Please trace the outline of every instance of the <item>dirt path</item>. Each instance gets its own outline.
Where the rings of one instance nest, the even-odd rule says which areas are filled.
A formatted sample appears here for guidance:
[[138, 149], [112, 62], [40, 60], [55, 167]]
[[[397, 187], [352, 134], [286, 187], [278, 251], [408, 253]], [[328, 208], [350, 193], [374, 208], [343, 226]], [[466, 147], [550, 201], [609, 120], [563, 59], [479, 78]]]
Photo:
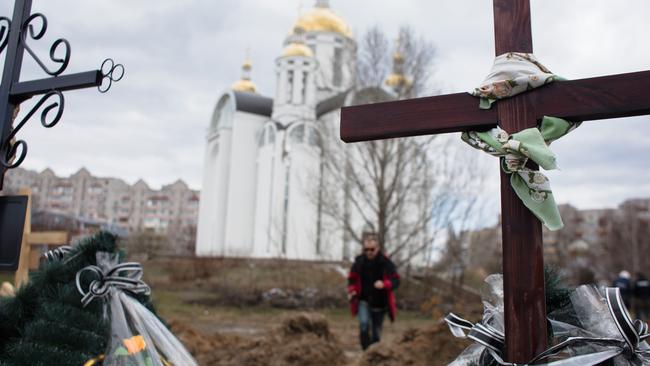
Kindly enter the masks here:
[[[350, 315], [345, 303], [340, 304], [336, 301], [318, 302], [319, 309], [306, 315], [303, 310], [278, 309], [276, 304], [259, 302], [259, 295], [250, 291], [250, 283], [271, 288], [283, 283], [282, 288], [309, 288], [316, 283], [322, 285], [322, 299], [328, 299], [326, 290], [340, 287], [340, 274], [304, 268], [285, 268], [281, 266], [251, 270], [249, 265], [222, 268], [218, 275], [213, 272], [221, 267], [205, 265], [209, 277], [197, 279], [172, 278], [165, 274], [163, 266], [149, 266], [151, 276], [146, 280], [152, 285], [154, 302], [160, 315], [172, 323], [172, 330], [202, 366], [403, 366], [426, 366], [446, 365], [458, 355], [468, 344], [454, 340], [446, 327], [436, 323], [431, 315], [415, 311], [400, 311], [396, 323], [385, 320], [381, 343], [361, 353], [358, 336], [358, 321]], [[313, 282], [282, 283], [289, 279], [296, 281], [306, 278]], [[460, 314], [471, 314], [467, 309], [454, 310]], [[411, 302], [420, 304], [421, 299], [413, 297]], [[188, 270], [195, 267], [193, 262], [186, 266]], [[298, 270], [306, 273], [297, 275]]]
[[[323, 310], [319, 312], [289, 311], [270, 308], [235, 308], [167, 303], [159, 308], [161, 315], [171, 321], [172, 329], [195, 356], [202, 366], [232, 366], [236, 365], [257, 366], [371, 366], [432, 365], [444, 365], [464, 348], [464, 344], [457, 342], [447, 350], [451, 337], [446, 329], [440, 330], [432, 319], [419, 313], [402, 312], [395, 323], [385, 322], [382, 342], [365, 353], [361, 352], [358, 339], [358, 322], [344, 309]], [[434, 353], [442, 362], [431, 361]], [[438, 342], [442, 347], [430, 342]]]

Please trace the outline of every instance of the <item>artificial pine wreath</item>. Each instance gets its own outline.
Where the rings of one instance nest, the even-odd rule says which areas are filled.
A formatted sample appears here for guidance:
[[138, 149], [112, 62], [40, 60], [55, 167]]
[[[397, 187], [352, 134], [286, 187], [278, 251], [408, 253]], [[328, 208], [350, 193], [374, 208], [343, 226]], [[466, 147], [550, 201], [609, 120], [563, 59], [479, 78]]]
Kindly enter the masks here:
[[[38, 271], [31, 274], [29, 283], [18, 290], [14, 298], [0, 298], [0, 366], [79, 366], [105, 352], [109, 341], [110, 321], [105, 315], [105, 307], [102, 301], [93, 301], [84, 307], [81, 301], [82, 297], [75, 284], [77, 272], [90, 265], [96, 265], [96, 252], [105, 252], [119, 254], [116, 243], [116, 237], [108, 233], [102, 232], [94, 236], [81, 241], [62, 260], [55, 260], [42, 264]], [[154, 311], [147, 295], [133, 294], [135, 298], [152, 312]]]
[[563, 284], [560, 276], [555, 268], [549, 266], [545, 266], [545, 295], [546, 309], [547, 313], [551, 313], [557, 310], [564, 308], [571, 303], [570, 297], [572, 289], [568, 288]]

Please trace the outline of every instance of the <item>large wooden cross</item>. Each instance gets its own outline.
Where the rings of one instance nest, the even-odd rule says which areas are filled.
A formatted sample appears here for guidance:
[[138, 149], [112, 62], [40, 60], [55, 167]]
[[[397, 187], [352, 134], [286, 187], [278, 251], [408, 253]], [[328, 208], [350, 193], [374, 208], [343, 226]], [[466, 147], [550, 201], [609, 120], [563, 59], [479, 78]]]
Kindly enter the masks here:
[[[576, 121], [594, 120], [650, 114], [650, 71], [552, 83], [537, 90], [499, 101], [489, 110], [478, 109], [478, 99], [467, 93], [462, 93], [343, 108], [341, 119], [341, 138], [347, 142], [365, 141], [410, 136], [489, 129], [497, 125], [510, 133], [537, 126], [538, 121], [545, 115]], [[542, 231], [540, 222], [522, 203], [511, 188], [508, 177], [501, 171], [501, 194], [506, 350], [506, 359], [510, 362], [526, 362], [546, 348], [547, 342], [544, 280]], [[533, 53], [529, 0], [493, 0], [496, 56], [509, 52]]]

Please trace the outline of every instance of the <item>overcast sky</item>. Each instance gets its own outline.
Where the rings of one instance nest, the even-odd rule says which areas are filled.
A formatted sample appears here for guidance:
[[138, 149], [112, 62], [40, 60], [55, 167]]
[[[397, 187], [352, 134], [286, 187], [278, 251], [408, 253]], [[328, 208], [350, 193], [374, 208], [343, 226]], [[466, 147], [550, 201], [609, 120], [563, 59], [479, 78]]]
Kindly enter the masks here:
[[[120, 177], [131, 183], [142, 177], [154, 187], [182, 178], [194, 188], [200, 188], [205, 134], [213, 107], [221, 92], [240, 77], [240, 66], [248, 47], [254, 64], [253, 78], [262, 94], [274, 96], [274, 60], [281, 52], [283, 41], [299, 12], [314, 5], [311, 0], [34, 0], [33, 12], [43, 12], [50, 23], [45, 39], [32, 43], [45, 58], [50, 43], [59, 36], [69, 40], [73, 51], [68, 73], [97, 69], [104, 58], [111, 57], [126, 66], [126, 77], [104, 96], [93, 90], [68, 92], [63, 120], [54, 129], [46, 130], [34, 119], [19, 135], [29, 143], [29, 153], [22, 167], [39, 170], [49, 166], [59, 175], [66, 176], [85, 166], [95, 175]], [[532, 0], [532, 17], [535, 54], [540, 61], [557, 74], [572, 79], [650, 69], [650, 2], [646, 0]], [[350, 1], [332, 0], [332, 8], [348, 22], [357, 37], [376, 24], [394, 37], [400, 25], [408, 24], [435, 44], [437, 51], [431, 89], [446, 92], [466, 91], [477, 85], [489, 71], [494, 57], [492, 9], [490, 0], [412, 0], [394, 1], [358, 0]], [[628, 197], [650, 197], [650, 117], [589, 122], [554, 145], [562, 171], [549, 174], [557, 200], [585, 208], [614, 206]], [[44, 76], [26, 54], [22, 80]], [[486, 156], [483, 161], [494, 166], [488, 191], [498, 195], [496, 161]], [[5, 0], [0, 3], [0, 15], [10, 15], [13, 1]]]

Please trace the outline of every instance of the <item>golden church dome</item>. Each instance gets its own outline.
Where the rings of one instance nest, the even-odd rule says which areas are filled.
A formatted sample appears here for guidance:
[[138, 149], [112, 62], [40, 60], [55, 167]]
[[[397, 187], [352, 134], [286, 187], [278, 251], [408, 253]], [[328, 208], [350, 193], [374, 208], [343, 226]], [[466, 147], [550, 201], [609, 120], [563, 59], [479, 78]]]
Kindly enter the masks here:
[[256, 85], [252, 82], [253, 81], [241, 79], [243, 80], [239, 80], [232, 84], [231, 89], [234, 91], [245, 92], [256, 93]]
[[404, 57], [401, 52], [397, 51], [393, 54], [393, 59], [395, 63], [403, 63], [404, 61]]
[[232, 84], [231, 89], [234, 91], [256, 93], [256, 85], [251, 81], [250, 77], [250, 73], [252, 69], [252, 64], [251, 60], [247, 58], [242, 65], [242, 75], [241, 79]]
[[296, 42], [292, 42], [286, 46], [283, 50], [282, 57], [299, 56], [308, 57], [313, 57], [313, 51], [309, 47], [302, 43]]
[[250, 71], [252, 68], [252, 63], [250, 59], [248, 58], [247, 58], [242, 65], [242, 69], [246, 71]]
[[412, 85], [412, 81], [409, 78], [402, 74], [396, 73], [392, 73], [386, 78], [385, 82], [387, 86], [394, 88], [408, 87], [408, 86]]
[[401, 38], [399, 37], [397, 38], [395, 48], [396, 50], [393, 55], [393, 70], [391, 74], [385, 79], [385, 84], [390, 87], [397, 91], [403, 88], [408, 88], [413, 84], [413, 80], [406, 76], [404, 70], [405, 62], [405, 58], [400, 50]]
[[338, 33], [348, 38], [352, 38], [352, 31], [345, 21], [331, 10], [326, 1], [319, 1], [315, 7], [298, 18], [292, 29], [299, 27], [303, 29], [307, 32], [316, 32], [320, 31], [325, 32], [331, 32]]

